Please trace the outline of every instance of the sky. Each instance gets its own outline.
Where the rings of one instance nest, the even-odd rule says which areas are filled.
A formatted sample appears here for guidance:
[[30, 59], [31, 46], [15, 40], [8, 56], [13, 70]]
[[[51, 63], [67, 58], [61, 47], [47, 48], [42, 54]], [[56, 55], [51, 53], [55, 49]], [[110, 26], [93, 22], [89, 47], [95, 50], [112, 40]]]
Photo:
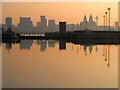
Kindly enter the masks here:
[[36, 26], [36, 23], [40, 21], [40, 17], [41, 15], [45, 15], [48, 21], [49, 20], [53, 19], [56, 20], [56, 24], [58, 24], [60, 20], [61, 21], [65, 21], [69, 24], [75, 24], [80, 23], [83, 19], [84, 15], [86, 15], [88, 19], [91, 13], [93, 16], [94, 22], [97, 15], [99, 17], [98, 24], [101, 25], [103, 24], [103, 15], [105, 15], [105, 12], [109, 10], [106, 9], [109, 7], [111, 7], [111, 25], [114, 25], [114, 22], [117, 21], [118, 21], [118, 3], [116, 2], [3, 2], [2, 5], [2, 22], [5, 23], [5, 18], [8, 17], [12, 17], [13, 19], [13, 24], [16, 25], [19, 23], [19, 17], [31, 17], [31, 19], [33, 22], [34, 26]]

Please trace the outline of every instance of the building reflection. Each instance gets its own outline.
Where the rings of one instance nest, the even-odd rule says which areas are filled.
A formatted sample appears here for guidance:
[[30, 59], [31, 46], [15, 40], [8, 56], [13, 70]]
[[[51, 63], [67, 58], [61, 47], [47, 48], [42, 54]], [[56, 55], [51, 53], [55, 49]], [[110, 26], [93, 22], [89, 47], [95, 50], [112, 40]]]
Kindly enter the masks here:
[[[19, 44], [20, 46], [20, 50], [30, 50], [33, 44], [34, 43], [39, 46], [40, 46], [40, 51], [42, 52], [46, 52], [44, 51], [48, 48], [55, 47], [56, 43], [59, 43], [59, 50], [67, 50], [67, 44], [65, 43], [68, 43], [64, 40], [57, 41], [55, 40], [21, 40], [18, 42], [14, 40], [11, 41], [11, 40], [4, 41], [3, 39], [4, 43], [5, 43], [5, 47], [9, 52], [12, 48], [12, 44]], [[84, 53], [86, 57], [88, 54], [92, 54], [92, 53], [94, 49], [97, 53], [99, 51], [99, 47], [98, 45], [86, 44], [81, 44], [83, 45], [76, 43], [78, 44], [71, 42], [72, 45], [71, 48], [72, 53], [73, 51], [74, 46], [78, 45], [77, 46], [77, 53], [82, 50]], [[106, 44], [108, 45], [103, 45], [103, 47], [102, 56], [107, 63], [108, 68], [110, 65], [110, 46], [112, 45]]]
[[83, 45], [84, 54], [87, 55], [88, 51], [87, 53], [87, 48], [89, 48], [90, 55], [91, 54], [93, 49], [93, 45]]
[[31, 49], [31, 48], [33, 41], [34, 40], [20, 40], [20, 49], [22, 50], [23, 48], [23, 50], [27, 49]]
[[47, 41], [45, 40], [37, 40], [37, 45], [41, 46], [40, 47], [40, 51], [44, 51], [43, 52], [46, 50], [47, 46]]
[[55, 47], [55, 40], [48, 40], [48, 47]]
[[12, 48], [12, 44], [11, 43], [7, 43], [5, 44], [7, 51], [8, 49], [8, 53]]
[[59, 41], [59, 50], [66, 50], [66, 41]]

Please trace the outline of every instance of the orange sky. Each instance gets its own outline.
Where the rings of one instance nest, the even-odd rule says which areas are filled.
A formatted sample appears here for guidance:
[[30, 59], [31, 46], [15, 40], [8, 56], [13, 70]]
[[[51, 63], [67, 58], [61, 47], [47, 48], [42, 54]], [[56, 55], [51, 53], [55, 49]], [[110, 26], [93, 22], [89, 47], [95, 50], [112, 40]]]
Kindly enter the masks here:
[[51, 19], [55, 19], [57, 24], [60, 21], [67, 21], [67, 23], [72, 24], [72, 23], [77, 24], [75, 23], [80, 23], [80, 21], [82, 21], [85, 14], [89, 17], [90, 13], [93, 15], [95, 21], [95, 17], [98, 16], [99, 16], [99, 25], [101, 24], [102, 26], [103, 22], [103, 16], [105, 11], [107, 11], [107, 7], [111, 7], [112, 8], [111, 13], [111, 25], [113, 25], [116, 20], [117, 22], [118, 16], [118, 9], [117, 2], [3, 2], [2, 6], [3, 12], [3, 24], [4, 22], [5, 17], [9, 17], [9, 16], [13, 18], [13, 23], [14, 25], [18, 24], [19, 20], [19, 17], [31, 17], [32, 20], [34, 25], [36, 25], [36, 22], [40, 21], [40, 15], [45, 15], [48, 20]]

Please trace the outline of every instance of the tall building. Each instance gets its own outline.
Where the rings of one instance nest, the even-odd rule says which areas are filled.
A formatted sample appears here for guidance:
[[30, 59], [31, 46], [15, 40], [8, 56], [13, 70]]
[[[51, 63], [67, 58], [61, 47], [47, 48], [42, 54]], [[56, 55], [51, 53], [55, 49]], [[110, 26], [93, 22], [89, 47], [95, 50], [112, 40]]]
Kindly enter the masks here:
[[33, 29], [33, 25], [30, 17], [20, 17], [20, 21], [18, 25], [18, 27], [20, 31], [20, 32], [24, 33], [28, 33], [32, 32]]
[[46, 20], [45, 16], [40, 16], [40, 19], [41, 21], [37, 23], [37, 30], [40, 32], [45, 32], [47, 28], [47, 18]]
[[64, 33], [66, 32], [66, 22], [59, 22], [59, 32]]
[[80, 22], [80, 30], [86, 30], [87, 28], [87, 19], [86, 14], [83, 19], [83, 22]]
[[7, 28], [11, 28], [12, 24], [12, 18], [11, 17], [7, 17], [6, 19], [6, 23], [5, 23], [7, 27]]
[[39, 27], [43, 30], [46, 30], [47, 24], [47, 18], [46, 20], [45, 16], [40, 16], [41, 18], [40, 26], [42, 27]]
[[48, 31], [52, 32], [56, 31], [56, 27], [55, 20], [48, 20]]

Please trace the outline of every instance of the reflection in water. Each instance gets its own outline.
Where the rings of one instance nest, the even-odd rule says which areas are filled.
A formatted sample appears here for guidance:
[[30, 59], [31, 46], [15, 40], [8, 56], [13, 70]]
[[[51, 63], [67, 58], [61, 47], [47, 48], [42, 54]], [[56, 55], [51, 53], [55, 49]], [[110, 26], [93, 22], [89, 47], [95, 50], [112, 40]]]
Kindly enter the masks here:
[[108, 62], [107, 66], [109, 67], [110, 65], [110, 45], [103, 45], [103, 56], [105, 57], [105, 61], [109, 61]]
[[48, 40], [48, 47], [55, 47], [55, 41], [53, 40]]
[[6, 48], [8, 51], [12, 49], [12, 44], [10, 43], [6, 43]]
[[59, 41], [59, 50], [66, 50], [66, 42], [64, 41]]
[[83, 47], [85, 55], [87, 55], [87, 48], [89, 48], [90, 55], [91, 54], [93, 49], [93, 45], [83, 45], [84, 49]]
[[[45, 51], [48, 46], [48, 48], [51, 47], [55, 47], [55, 43], [59, 43], [59, 50], [66, 50], [66, 44], [67, 42], [63, 40], [58, 41], [54, 40], [34, 40], [36, 41], [30, 40], [20, 40], [20, 42], [19, 43], [15, 43], [20, 45], [20, 50], [30, 50], [33, 44], [34, 43], [40, 46], [40, 51], [43, 52]], [[75, 43], [70, 43], [72, 44], [71, 49], [72, 53], [75, 45], [76, 46], [77, 46], [77, 53], [79, 53], [79, 49], [80, 51], [83, 46], [83, 50], [86, 57], [88, 54], [88, 50], [90, 54], [92, 54], [93, 48], [94, 48], [97, 53], [99, 49], [99, 46], [97, 45], [86, 44], [84, 45], [77, 45], [79, 44], [76, 45]], [[105, 59], [106, 62], [107, 60], [107, 66], [110, 66], [110, 45], [103, 45], [103, 54], [102, 54]], [[10, 51], [12, 48], [12, 44], [16, 44], [14, 43], [16, 42], [13, 43], [13, 40], [12, 42], [6, 43], [5, 44], [7, 50]]]
[[[112, 53], [117, 49], [115, 45], [111, 45], [107, 44], [108, 45], [103, 45], [85, 44], [81, 44], [70, 42], [59, 40], [61, 41], [51, 40], [22, 40], [15, 42], [16, 41], [7, 42], [3, 43], [3, 73], [3, 88], [14, 88], [12, 87], [19, 88], [29, 88], [54, 88], [52, 87], [61, 88], [75, 88], [73, 87], [83, 88], [87, 87], [88, 88], [97, 88], [95, 87], [106, 88], [110, 87], [112, 88], [116, 88], [117, 78], [117, 63], [116, 65], [117, 58], [116, 54]], [[8, 49], [10, 53], [7, 52]], [[104, 61], [106, 58], [106, 62]], [[109, 66], [109, 68], [106, 67]]]
[[40, 52], [41, 51], [45, 51], [47, 47], [47, 41], [45, 40], [37, 40], [37, 44], [41, 46]]
[[34, 40], [20, 40], [20, 47], [21, 51], [23, 49], [31, 49], [33, 41]]

